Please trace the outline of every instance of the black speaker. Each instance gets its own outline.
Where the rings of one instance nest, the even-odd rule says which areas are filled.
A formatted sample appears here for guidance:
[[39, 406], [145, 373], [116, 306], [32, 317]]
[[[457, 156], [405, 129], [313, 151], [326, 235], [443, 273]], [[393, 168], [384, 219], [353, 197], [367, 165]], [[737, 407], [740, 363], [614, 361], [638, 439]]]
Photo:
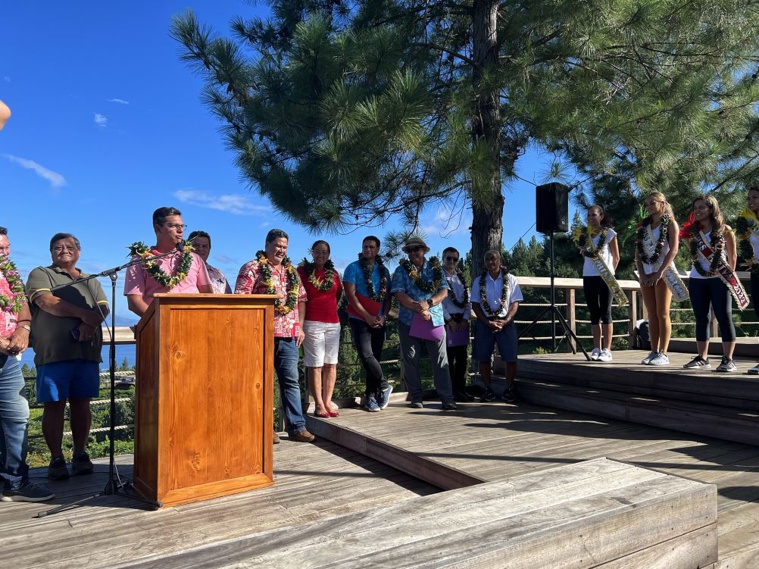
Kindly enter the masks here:
[[545, 234], [568, 231], [568, 195], [570, 190], [567, 186], [554, 182], [536, 187], [536, 227], [538, 232]]

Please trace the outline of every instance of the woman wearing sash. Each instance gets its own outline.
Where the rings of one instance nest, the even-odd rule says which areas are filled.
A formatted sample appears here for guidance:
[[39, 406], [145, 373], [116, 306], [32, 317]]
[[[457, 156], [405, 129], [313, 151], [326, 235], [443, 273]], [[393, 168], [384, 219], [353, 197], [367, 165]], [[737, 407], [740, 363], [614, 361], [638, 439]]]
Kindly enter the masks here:
[[711, 367], [708, 358], [710, 312], [710, 305], [718, 321], [723, 345], [723, 356], [720, 365], [716, 368], [716, 372], [733, 372], [737, 370], [732, 358], [735, 342], [735, 330], [732, 319], [732, 293], [740, 297], [745, 292], [734, 274], [736, 259], [736, 242], [731, 229], [725, 223], [716, 198], [709, 195], [696, 198], [693, 203], [691, 216], [692, 220], [682, 226], [681, 237], [688, 241], [693, 263], [688, 285], [693, 310], [696, 322], [696, 335], [698, 354], [683, 366], [687, 369], [707, 369]]
[[337, 309], [338, 302], [342, 295], [343, 287], [338, 274], [330, 258], [331, 249], [325, 240], [317, 240], [310, 249], [314, 263], [303, 260], [297, 270], [307, 294], [306, 313], [303, 328], [305, 335], [303, 343], [304, 353], [304, 362], [307, 372], [309, 390], [314, 399], [315, 405], [314, 416], [322, 418], [334, 417], [340, 414], [332, 408], [332, 398], [335, 388], [341, 327]]
[[614, 273], [620, 258], [616, 231], [609, 227], [609, 222], [601, 205], [593, 205], [587, 210], [587, 228], [575, 230], [575, 240], [584, 259], [583, 274], [583, 288], [590, 316], [594, 347], [591, 354], [591, 361], [612, 362], [611, 346], [613, 333], [611, 309], [613, 300], [611, 286], [615, 285]]
[[[747, 202], [748, 209], [743, 211], [737, 220], [736, 227], [739, 240], [739, 253], [750, 271], [751, 301], [757, 316], [759, 316], [759, 186], [754, 186], [748, 189]], [[747, 374], [759, 375], [759, 364], [747, 370]]]
[[648, 317], [651, 343], [651, 353], [640, 362], [645, 365], [670, 365], [667, 351], [671, 335], [670, 305], [672, 297], [669, 283], [663, 277], [671, 266], [678, 252], [679, 240], [679, 229], [670, 205], [663, 194], [659, 192], [653, 192], [646, 197], [644, 202], [648, 214], [638, 229], [635, 257], [635, 261], [640, 277], [641, 292]]

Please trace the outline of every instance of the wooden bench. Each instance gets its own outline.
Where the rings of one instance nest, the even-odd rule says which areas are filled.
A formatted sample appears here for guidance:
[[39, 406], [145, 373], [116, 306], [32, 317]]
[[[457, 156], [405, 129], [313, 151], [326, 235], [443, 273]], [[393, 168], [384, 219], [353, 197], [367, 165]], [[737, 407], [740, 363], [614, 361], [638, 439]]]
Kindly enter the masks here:
[[602, 567], [606, 569], [665, 568], [669, 569], [706, 567], [717, 561], [717, 487], [602, 458], [522, 475], [507, 481], [490, 482], [408, 500], [393, 505], [296, 526], [258, 533], [165, 557], [153, 557], [118, 566], [168, 569], [180, 567], [248, 567], [285, 569], [379, 567], [426, 567], [550, 569]]

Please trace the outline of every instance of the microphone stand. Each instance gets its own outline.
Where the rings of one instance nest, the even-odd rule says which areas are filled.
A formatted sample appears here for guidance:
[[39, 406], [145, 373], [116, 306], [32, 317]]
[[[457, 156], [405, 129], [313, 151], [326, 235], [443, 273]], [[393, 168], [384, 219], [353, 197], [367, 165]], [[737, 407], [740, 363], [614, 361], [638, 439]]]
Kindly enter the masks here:
[[40, 512], [33, 517], [40, 518], [59, 513], [81, 505], [91, 500], [107, 495], [117, 495], [158, 508], [162, 506], [162, 502], [147, 499], [132, 491], [133, 486], [128, 479], [120, 477], [115, 462], [115, 418], [116, 412], [115, 389], [115, 381], [116, 360], [115, 347], [116, 284], [118, 277], [118, 272], [126, 268], [169, 256], [177, 252], [185, 242], [180, 242], [177, 247], [168, 252], [146, 258], [133, 259], [122, 265], [83, 278], [79, 278], [69, 283], [52, 287], [52, 291], [87, 282], [96, 278], [108, 276], [111, 281], [111, 319], [109, 353], [110, 398], [109, 455], [109, 466], [108, 481], [103, 490], [94, 494], [79, 500]]

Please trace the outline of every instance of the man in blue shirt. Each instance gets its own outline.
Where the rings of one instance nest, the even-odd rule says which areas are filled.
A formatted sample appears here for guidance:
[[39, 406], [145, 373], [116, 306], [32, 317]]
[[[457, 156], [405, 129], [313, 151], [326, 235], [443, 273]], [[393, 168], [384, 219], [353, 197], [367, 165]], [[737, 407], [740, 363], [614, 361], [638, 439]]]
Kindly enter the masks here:
[[392, 389], [383, 373], [380, 363], [385, 336], [385, 323], [391, 300], [389, 292], [390, 272], [383, 264], [379, 254], [380, 240], [374, 236], [367, 236], [363, 241], [359, 260], [352, 263], [346, 268], [343, 278], [344, 289], [348, 303], [349, 323], [351, 327], [355, 345], [366, 374], [366, 384], [364, 408], [372, 412], [376, 412], [387, 407]]
[[453, 410], [457, 409], [453, 394], [446, 350], [446, 341], [443, 310], [441, 304], [448, 294], [449, 285], [443, 275], [443, 271], [438, 259], [434, 257], [427, 261], [424, 256], [430, 249], [420, 237], [410, 237], [402, 250], [408, 255], [408, 260], [401, 260], [400, 265], [393, 275], [391, 290], [401, 305], [398, 325], [404, 378], [408, 388], [411, 408], [423, 408], [421, 383], [418, 365], [422, 345], [426, 346], [433, 369], [433, 376], [435, 387], [441, 399], [443, 410]]

